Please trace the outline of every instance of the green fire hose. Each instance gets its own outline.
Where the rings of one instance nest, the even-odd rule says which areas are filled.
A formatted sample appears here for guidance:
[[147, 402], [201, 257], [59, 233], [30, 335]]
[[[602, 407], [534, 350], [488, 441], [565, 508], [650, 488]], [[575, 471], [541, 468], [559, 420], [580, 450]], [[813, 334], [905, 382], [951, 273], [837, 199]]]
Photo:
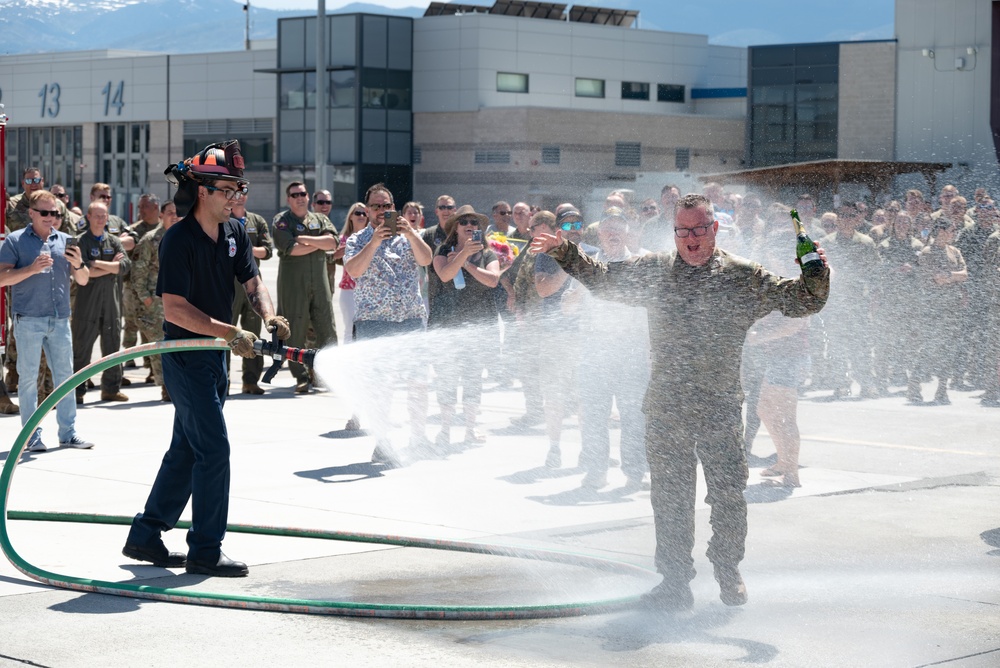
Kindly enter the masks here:
[[[98, 360], [74, 374], [41, 403], [19, 433], [0, 474], [0, 548], [13, 566], [30, 578], [58, 588], [180, 603], [245, 609], [348, 616], [419, 619], [476, 620], [524, 619], [575, 616], [608, 612], [630, 606], [637, 602], [638, 595], [619, 598], [539, 605], [476, 606], [385, 604], [261, 597], [206, 592], [82, 578], [45, 571], [25, 561], [10, 543], [7, 520], [23, 520], [123, 525], [131, 524], [132, 516], [52, 512], [8, 511], [8, 499], [14, 471], [25, 446], [42, 419], [65, 396], [86, 380], [108, 368], [128, 360], [154, 355], [186, 351], [229, 349], [221, 339], [190, 339], [149, 343], [123, 350]], [[296, 537], [444, 550], [552, 562], [647, 578], [651, 571], [628, 563], [584, 555], [549, 550], [525, 549], [480, 543], [361, 533], [235, 524], [229, 524], [226, 529], [231, 532]], [[190, 528], [190, 522], [178, 522], [177, 528]]]

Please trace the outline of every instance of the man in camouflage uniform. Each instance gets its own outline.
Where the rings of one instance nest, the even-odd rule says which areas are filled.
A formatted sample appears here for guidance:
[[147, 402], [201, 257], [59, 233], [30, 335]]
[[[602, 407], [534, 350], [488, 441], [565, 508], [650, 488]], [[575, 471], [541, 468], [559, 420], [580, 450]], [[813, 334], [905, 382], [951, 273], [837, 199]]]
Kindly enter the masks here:
[[[273, 244], [266, 220], [261, 216], [246, 210], [245, 199], [233, 202], [231, 218], [242, 224], [250, 239], [254, 259], [258, 267], [261, 261], [271, 259], [273, 252]], [[241, 329], [259, 336], [263, 322], [249, 302], [245, 291], [240, 283], [235, 290], [235, 298], [233, 306], [233, 326], [239, 324]], [[261, 355], [242, 359], [242, 393], [247, 394], [261, 395], [265, 392], [258, 384], [263, 373], [264, 359]]]
[[[23, 192], [14, 196], [7, 201], [6, 214], [6, 229], [8, 233], [22, 229], [31, 225], [27, 194], [46, 188], [44, 178], [38, 168], [33, 166], [25, 169], [22, 176]], [[6, 391], [13, 392], [17, 391], [18, 377], [16, 367], [17, 353], [13, 327], [8, 327], [8, 343], [5, 355], [6, 377]], [[53, 389], [51, 374], [43, 353], [40, 365], [38, 385], [38, 402], [43, 401]], [[71, 235], [75, 235], [77, 217], [68, 210], [63, 202], [57, 198], [56, 205], [61, 214], [58, 230]], [[8, 293], [6, 316], [9, 322], [11, 300]]]
[[[92, 202], [88, 208], [87, 217], [90, 227], [78, 238], [82, 261], [89, 267], [90, 281], [78, 288], [71, 322], [74, 373], [90, 364], [95, 341], [100, 338], [101, 355], [106, 356], [119, 351], [121, 338], [121, 297], [118, 277], [130, 269], [130, 262], [119, 239], [106, 231], [107, 208], [100, 202]], [[122, 369], [119, 364], [104, 370], [101, 380], [101, 401], [127, 401], [128, 397], [121, 392]], [[82, 384], [76, 388], [77, 404], [83, 404], [86, 386]]]
[[[158, 197], [153, 194], [147, 193], [140, 196], [138, 205], [139, 219], [135, 222], [125, 231], [125, 235], [131, 238], [135, 246], [129, 253], [129, 257], [134, 265], [136, 257], [136, 249], [139, 241], [160, 224], [160, 202]], [[129, 348], [135, 346], [138, 342], [139, 327], [137, 321], [139, 309], [138, 305], [135, 301], [135, 291], [130, 288], [132, 278], [130, 274], [123, 278], [123, 298], [122, 305], [124, 322], [122, 348]], [[145, 382], [154, 382], [154, 375], [151, 371]], [[144, 364], [151, 365], [151, 358], [144, 358]], [[147, 338], [143, 337], [143, 342], [150, 342]]]
[[[142, 237], [133, 252], [134, 259], [130, 273], [131, 278], [126, 291], [131, 294], [136, 306], [136, 321], [139, 333], [146, 343], [160, 341], [164, 339], [163, 324], [164, 317], [162, 299], [155, 293], [159, 270], [159, 246], [163, 236], [170, 227], [179, 220], [173, 202], [168, 202], [161, 207], [161, 223]], [[154, 382], [161, 388], [161, 400], [170, 402], [170, 396], [163, 382], [161, 355], [148, 356]]]
[[[328, 219], [308, 211], [309, 197], [305, 184], [293, 181], [285, 190], [289, 209], [278, 214], [272, 222], [274, 246], [279, 256], [279, 267], [277, 283], [279, 313], [289, 321], [292, 337], [287, 343], [293, 347], [304, 347], [310, 323], [315, 331], [318, 348], [336, 342], [332, 308], [332, 293], [326, 268], [326, 252], [336, 250], [338, 243], [335, 229]], [[289, 363], [296, 382], [295, 393], [308, 394], [311, 382], [309, 371], [300, 363]]]
[[695, 575], [692, 556], [695, 531], [695, 499], [697, 462], [701, 459], [707, 483], [713, 533], [707, 550], [725, 605], [743, 605], [748, 597], [738, 566], [744, 555], [747, 526], [747, 505], [743, 493], [749, 476], [742, 438], [740, 360], [745, 336], [754, 322], [775, 309], [790, 317], [803, 317], [820, 311], [829, 293], [829, 268], [796, 280], [778, 277], [758, 265], [715, 247], [718, 225], [711, 202], [704, 195], [690, 194], [677, 201], [675, 223], [676, 251], [646, 255], [615, 263], [598, 263], [557, 233], [535, 236], [531, 251], [547, 253], [597, 296], [647, 308], [652, 350], [652, 374], [643, 409], [648, 421], [646, 448], [651, 471], [651, 495], [657, 544], [655, 563], [664, 580], [643, 598], [646, 605], [658, 611], [680, 611], [694, 605], [690, 582]]

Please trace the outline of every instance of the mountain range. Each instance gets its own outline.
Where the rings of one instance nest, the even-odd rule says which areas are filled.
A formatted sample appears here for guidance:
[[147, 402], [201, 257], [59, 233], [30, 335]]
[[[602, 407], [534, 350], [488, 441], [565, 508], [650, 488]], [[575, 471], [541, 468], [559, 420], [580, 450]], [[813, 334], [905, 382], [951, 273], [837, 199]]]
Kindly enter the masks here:
[[[117, 49], [180, 53], [238, 50], [244, 47], [245, 16], [242, 3], [231, 0], [0, 0], [0, 55], [60, 51]], [[605, 0], [599, 3], [592, 0], [584, 4], [639, 10], [639, 28], [709, 35], [710, 43], [732, 46], [893, 38], [893, 0], [840, 0], [836, 3], [820, 3], [785, 0]], [[275, 39], [278, 18], [315, 14], [314, 9], [274, 10], [250, 4], [251, 40]], [[417, 17], [423, 16], [427, 3], [416, 0], [421, 6], [394, 9], [371, 3], [356, 2], [333, 9], [329, 13], [370, 13]], [[492, 5], [491, 0], [478, 0], [473, 4]]]

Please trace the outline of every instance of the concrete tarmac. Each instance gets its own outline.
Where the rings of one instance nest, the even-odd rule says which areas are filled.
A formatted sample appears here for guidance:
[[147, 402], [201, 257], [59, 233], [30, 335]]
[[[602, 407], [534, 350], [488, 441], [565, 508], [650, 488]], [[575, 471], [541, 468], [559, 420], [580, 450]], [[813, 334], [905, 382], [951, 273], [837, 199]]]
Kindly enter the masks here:
[[[93, 666], [327, 663], [331, 665], [650, 666], [726, 666], [741, 662], [774, 666], [1000, 666], [1000, 532], [996, 411], [980, 407], [970, 394], [954, 393], [952, 407], [910, 407], [900, 397], [830, 403], [818, 394], [800, 402], [802, 489], [764, 488], [759, 473], [772, 448], [764, 430], [754, 445], [757, 459], [746, 494], [751, 503], [747, 557], [742, 568], [751, 599], [742, 609], [723, 606], [704, 552], [709, 533], [703, 487], [699, 490], [694, 611], [680, 615], [652, 615], [636, 610], [561, 619], [456, 622], [344, 618], [212, 608], [60, 590], [37, 584], [4, 561], [0, 566], [0, 665]], [[540, 428], [517, 434], [506, 426], [524, 408], [520, 393], [486, 384], [481, 421], [488, 443], [433, 456], [425, 452], [401, 469], [385, 470], [369, 463], [374, 436], [341, 429], [352, 413], [346, 401], [330, 392], [295, 396], [288, 371], [282, 371], [265, 397], [233, 395], [225, 408], [234, 450], [230, 522], [427, 537], [545, 548], [603, 557], [651, 568], [654, 545], [648, 489], [629, 491], [619, 470], [612, 469], [607, 488], [583, 491], [576, 418], [564, 422], [564, 468], [544, 468], [547, 441]], [[127, 529], [119, 526], [10, 521], [10, 538], [20, 556], [36, 566], [65, 575], [255, 596], [431, 605], [497, 605], [566, 603], [640, 594], [658, 581], [655, 575], [614, 576], [587, 568], [482, 555], [309, 539], [229, 534], [223, 549], [252, 567], [248, 579], [205, 579], [130, 561], [119, 554]], [[169, 438], [173, 407], [159, 402], [157, 388], [140, 384], [145, 372], [131, 369], [130, 403], [87, 403], [78, 414], [78, 430], [98, 445], [91, 451], [60, 449], [22, 456], [10, 492], [10, 509], [131, 515], [140, 510]], [[406, 441], [401, 392], [391, 410], [396, 442]], [[8, 448], [18, 430], [17, 417], [2, 417], [0, 433]], [[184, 551], [183, 531], [165, 536], [169, 548]], [[427, 436], [437, 433], [433, 398]], [[45, 423], [47, 435], [55, 431], [53, 415]]]

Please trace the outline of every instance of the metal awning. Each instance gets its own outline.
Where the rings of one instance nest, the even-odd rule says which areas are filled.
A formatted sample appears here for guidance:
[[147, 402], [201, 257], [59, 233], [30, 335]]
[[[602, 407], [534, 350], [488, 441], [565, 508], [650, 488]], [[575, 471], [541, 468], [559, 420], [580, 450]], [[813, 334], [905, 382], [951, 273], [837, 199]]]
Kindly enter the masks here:
[[892, 179], [903, 174], [921, 173], [932, 191], [936, 189], [935, 181], [938, 174], [952, 167], [952, 163], [908, 162], [865, 160], [833, 159], [754, 168], [736, 171], [702, 175], [697, 178], [704, 183], [717, 182], [723, 185], [740, 185], [771, 190], [788, 187], [795, 187], [805, 191], [829, 190], [836, 193], [841, 183], [861, 183], [867, 185], [873, 193], [891, 191]]

